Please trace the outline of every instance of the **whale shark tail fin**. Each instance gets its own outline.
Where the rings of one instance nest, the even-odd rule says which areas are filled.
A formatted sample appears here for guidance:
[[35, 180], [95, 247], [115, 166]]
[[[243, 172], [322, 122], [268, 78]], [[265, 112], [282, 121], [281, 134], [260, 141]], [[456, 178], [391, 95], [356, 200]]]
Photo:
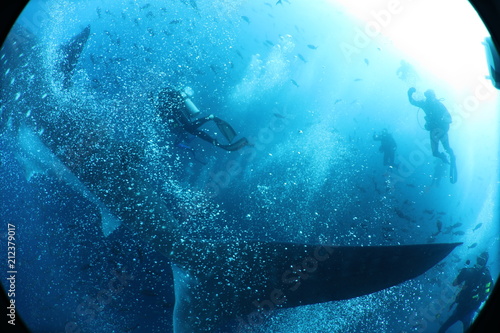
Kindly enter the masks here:
[[176, 302], [174, 312], [174, 332], [217, 332], [219, 328], [231, 322], [247, 329], [259, 318], [277, 309], [353, 298], [385, 289], [421, 275], [447, 256], [460, 243], [397, 246], [351, 247], [284, 243], [255, 242], [242, 242], [236, 243], [198, 244], [200, 251], [189, 245], [185, 250], [198, 253], [192, 263], [184, 258], [181, 263], [174, 263], [173, 267]]

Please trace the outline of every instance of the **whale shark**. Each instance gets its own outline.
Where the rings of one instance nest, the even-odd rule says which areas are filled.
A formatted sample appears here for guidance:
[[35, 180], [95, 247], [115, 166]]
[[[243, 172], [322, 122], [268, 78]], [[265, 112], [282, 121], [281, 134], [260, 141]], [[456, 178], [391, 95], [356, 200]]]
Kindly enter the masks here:
[[[174, 333], [216, 332], [233, 320], [244, 326], [252, 324], [252, 318], [266, 316], [281, 309], [354, 298], [386, 289], [422, 275], [448, 255], [460, 243], [452, 243], [387, 246], [339, 246], [332, 243], [318, 244], [283, 242], [249, 239], [223, 240], [216, 241], [190, 237], [184, 234], [168, 200], [175, 200], [163, 192], [151, 176], [151, 165], [145, 152], [146, 142], [126, 140], [104, 125], [105, 119], [90, 113], [81, 105], [75, 113], [75, 106], [60, 102], [55, 95], [46, 98], [43, 103], [33, 103], [28, 113], [11, 114], [15, 119], [1, 130], [16, 141], [19, 156], [26, 166], [65, 181], [76, 191], [80, 192], [101, 210], [102, 231], [107, 236], [120, 226], [130, 229], [133, 234], [165, 257], [171, 265], [174, 278], [175, 303], [173, 317]], [[83, 47], [82, 42], [88, 38], [90, 27], [71, 39], [72, 51], [67, 53], [61, 72], [70, 74], [79, 60], [77, 54]]]

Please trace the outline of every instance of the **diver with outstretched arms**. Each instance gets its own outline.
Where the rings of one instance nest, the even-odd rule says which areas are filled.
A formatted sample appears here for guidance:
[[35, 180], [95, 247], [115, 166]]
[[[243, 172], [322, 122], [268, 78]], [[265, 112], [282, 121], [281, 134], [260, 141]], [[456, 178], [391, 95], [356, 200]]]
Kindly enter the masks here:
[[[425, 100], [414, 100], [413, 95], [417, 90], [412, 86], [408, 91], [409, 103], [420, 108], [425, 112], [425, 128], [430, 134], [430, 143], [433, 156], [441, 159], [445, 163], [450, 164], [450, 181], [455, 184], [457, 175], [456, 174], [455, 155], [449, 143], [448, 132], [452, 119], [450, 114], [447, 109], [440, 100], [436, 98], [434, 90], [429, 89], [424, 92]], [[449, 160], [444, 152], [439, 152], [439, 141], [451, 159]]]
[[[217, 117], [211, 114], [202, 118], [195, 118], [201, 113], [192, 101], [193, 91], [190, 87], [186, 87], [180, 90], [169, 87], [165, 87], [159, 93], [155, 105], [163, 122], [169, 125], [171, 129], [178, 132], [178, 136], [176, 142], [178, 144], [183, 134], [188, 133], [193, 135], [216, 146], [229, 151], [234, 151], [242, 148], [248, 144], [247, 138], [242, 138], [235, 142], [232, 142], [236, 135], [235, 131], [228, 123]], [[213, 138], [207, 133], [199, 129], [203, 125], [209, 121], [213, 121], [230, 144], [220, 144], [217, 139]]]

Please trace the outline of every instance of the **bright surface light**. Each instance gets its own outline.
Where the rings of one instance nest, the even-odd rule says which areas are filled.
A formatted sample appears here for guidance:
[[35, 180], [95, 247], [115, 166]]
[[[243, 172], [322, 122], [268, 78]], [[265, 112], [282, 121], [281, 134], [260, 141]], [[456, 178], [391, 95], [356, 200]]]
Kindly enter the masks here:
[[328, 0], [340, 4], [348, 12], [361, 22], [360, 28], [365, 31], [375, 31], [379, 28], [378, 38], [386, 38], [398, 49], [402, 52], [408, 61], [432, 73], [436, 76], [460, 88], [473, 78], [477, 79], [478, 74], [484, 76], [488, 74], [482, 41], [489, 33], [473, 8], [467, 0], [421, 0], [417, 1], [405, 0]]

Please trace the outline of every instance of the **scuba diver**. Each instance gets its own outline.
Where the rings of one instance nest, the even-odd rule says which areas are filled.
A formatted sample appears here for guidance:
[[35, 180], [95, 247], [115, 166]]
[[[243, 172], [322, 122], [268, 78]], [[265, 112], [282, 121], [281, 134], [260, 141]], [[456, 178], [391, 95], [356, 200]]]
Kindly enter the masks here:
[[[193, 94], [193, 90], [187, 87], [182, 90], [178, 90], [171, 87], [166, 87], [159, 92], [155, 105], [163, 121], [169, 125], [173, 132], [177, 134], [175, 145], [179, 145], [185, 138], [186, 132], [212, 144], [228, 151], [235, 151], [249, 144], [247, 139], [243, 138], [233, 143], [232, 142], [237, 134], [233, 128], [225, 121], [212, 115], [194, 120], [190, 120], [201, 112], [190, 99]], [[209, 121], [213, 121], [230, 144], [226, 145], [219, 143], [217, 139], [213, 138], [207, 133], [199, 129], [202, 126]]]
[[[413, 97], [413, 93], [417, 90], [413, 87], [408, 90], [408, 99], [411, 104], [420, 108], [425, 112], [425, 129], [430, 132], [430, 138], [431, 148], [433, 156], [441, 159], [445, 163], [450, 165], [450, 182], [455, 183], [457, 179], [455, 157], [454, 153], [449, 144], [448, 131], [452, 120], [451, 116], [445, 106], [436, 97], [434, 91], [430, 89], [424, 92], [425, 100], [415, 100]], [[450, 158], [449, 162], [445, 153], [439, 151], [439, 142], [440, 142]]]
[[373, 140], [382, 142], [379, 148], [379, 151], [384, 153], [383, 158], [383, 165], [386, 166], [395, 167], [394, 159], [395, 157], [395, 153], [397, 145], [392, 135], [388, 133], [387, 129], [384, 128], [379, 134], [373, 134]]
[[464, 333], [468, 329], [472, 322], [475, 313], [486, 299], [493, 288], [493, 282], [490, 271], [486, 266], [489, 256], [488, 252], [482, 252], [477, 258], [477, 262], [475, 266], [471, 268], [462, 268], [458, 275], [454, 281], [452, 286], [457, 286], [464, 283], [454, 302], [450, 305], [450, 309], [456, 302], [457, 306], [453, 313], [439, 329], [438, 333], [445, 333], [452, 325], [458, 321], [462, 321]]

